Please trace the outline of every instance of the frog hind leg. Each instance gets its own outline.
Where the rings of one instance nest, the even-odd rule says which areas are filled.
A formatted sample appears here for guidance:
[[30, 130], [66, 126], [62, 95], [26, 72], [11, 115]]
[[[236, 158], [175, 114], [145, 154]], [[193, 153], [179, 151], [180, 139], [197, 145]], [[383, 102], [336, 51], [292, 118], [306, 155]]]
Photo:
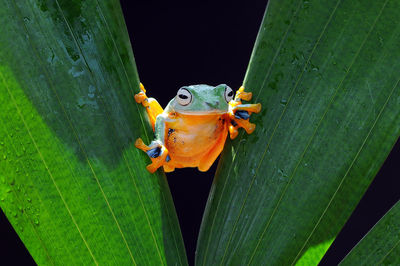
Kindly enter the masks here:
[[164, 145], [157, 141], [153, 141], [149, 146], [145, 145], [141, 138], [138, 138], [135, 142], [135, 147], [142, 150], [147, 153], [147, 154], [150, 158], [152, 162], [152, 163], [147, 166], [147, 170], [151, 173], [153, 173], [160, 167], [170, 160], [170, 158], [168, 154], [168, 150], [166, 149]]
[[224, 146], [227, 135], [227, 134], [226, 130], [225, 133], [221, 134], [221, 135], [217, 143], [207, 154], [203, 156], [199, 163], [198, 168], [199, 171], [205, 172], [209, 170], [209, 169], [222, 151]]
[[140, 87], [141, 91], [139, 93], [134, 96], [136, 102], [143, 105], [146, 109], [149, 119], [153, 129], [154, 132], [155, 130], [155, 125], [156, 119], [159, 114], [163, 113], [163, 109], [156, 99], [152, 98], [148, 98], [146, 95], [146, 91], [142, 83], [140, 83]]

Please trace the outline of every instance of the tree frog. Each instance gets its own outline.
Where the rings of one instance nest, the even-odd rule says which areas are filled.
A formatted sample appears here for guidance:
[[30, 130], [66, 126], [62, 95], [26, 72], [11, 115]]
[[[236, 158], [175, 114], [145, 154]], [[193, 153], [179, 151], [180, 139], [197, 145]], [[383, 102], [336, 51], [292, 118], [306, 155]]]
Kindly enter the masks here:
[[196, 167], [201, 171], [207, 171], [211, 166], [223, 149], [228, 133], [233, 140], [238, 134], [238, 128], [242, 127], [250, 135], [255, 129], [255, 125], [249, 122], [250, 115], [261, 111], [261, 104], [242, 104], [242, 100], [249, 101], [252, 96], [252, 92], [245, 92], [243, 85], [235, 94], [229, 86], [222, 84], [217, 86], [201, 85], [194, 85], [181, 87], [174, 98], [168, 104], [164, 110], [154, 98], [147, 98], [144, 86], [140, 84], [141, 91], [134, 96], [136, 102], [143, 105], [146, 109], [150, 122], [155, 133], [155, 138], [148, 147], [139, 137], [135, 143], [136, 147], [146, 152], [152, 162], [146, 169], [153, 174], [159, 167], [163, 166], [165, 172], [172, 172], [175, 168]]

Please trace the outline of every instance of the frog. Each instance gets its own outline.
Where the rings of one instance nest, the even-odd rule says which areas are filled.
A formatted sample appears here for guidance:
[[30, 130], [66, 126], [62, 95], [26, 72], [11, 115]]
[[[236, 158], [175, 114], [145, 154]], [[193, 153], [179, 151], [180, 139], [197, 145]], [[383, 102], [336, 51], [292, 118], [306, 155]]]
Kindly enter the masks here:
[[146, 167], [150, 173], [154, 173], [161, 166], [165, 172], [171, 172], [178, 168], [197, 167], [199, 171], [205, 172], [209, 169], [222, 151], [224, 147], [228, 134], [232, 140], [238, 136], [239, 128], [243, 128], [250, 135], [255, 129], [256, 125], [249, 121], [251, 113], [260, 113], [261, 103], [251, 104], [241, 102], [251, 100], [252, 92], [246, 92], [242, 85], [235, 93], [227, 84], [212, 86], [204, 84], [184, 86], [178, 89], [176, 96], [169, 102], [164, 110], [156, 99], [147, 97], [145, 87], [140, 82], [140, 92], [134, 95], [135, 101], [144, 107], [156, 138], [147, 146], [140, 137], [135, 142], [135, 147], [147, 153], [152, 163]]

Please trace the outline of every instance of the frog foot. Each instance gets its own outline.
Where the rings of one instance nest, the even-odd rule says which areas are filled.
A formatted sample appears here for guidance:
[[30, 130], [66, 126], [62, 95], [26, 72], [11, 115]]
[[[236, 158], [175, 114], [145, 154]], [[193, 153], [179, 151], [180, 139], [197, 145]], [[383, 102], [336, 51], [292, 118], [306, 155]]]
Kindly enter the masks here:
[[255, 130], [255, 124], [249, 122], [250, 115], [253, 113], [257, 113], [261, 111], [261, 103], [253, 104], [242, 104], [242, 100], [249, 101], [252, 97], [252, 92], [244, 92], [244, 88], [242, 85], [236, 93], [234, 100], [229, 103], [229, 113], [231, 124], [229, 127], [230, 138], [233, 139], [238, 135], [238, 128], [243, 127], [247, 133], [250, 134]]
[[134, 95], [135, 101], [140, 104], [141, 104], [146, 107], [148, 106], [148, 102], [147, 100], [148, 98], [145, 93], [146, 93], [146, 91], [142, 83], [140, 83], [140, 90], [142, 90], [138, 93]]
[[138, 138], [135, 142], [135, 147], [142, 150], [147, 153], [152, 162], [152, 163], [147, 166], [147, 170], [151, 173], [153, 173], [160, 167], [170, 160], [170, 156], [168, 155], [168, 151], [165, 146], [160, 143], [162, 142], [157, 141], [153, 141], [149, 146], [145, 145], [141, 138]]
[[146, 109], [146, 110], [150, 123], [152, 126], [153, 131], [155, 131], [155, 124], [157, 116], [163, 112], [163, 109], [159, 103], [153, 98], [148, 98], [146, 94], [146, 91], [142, 83], [140, 83], [140, 92], [134, 95], [135, 100], [138, 104], [142, 104]]

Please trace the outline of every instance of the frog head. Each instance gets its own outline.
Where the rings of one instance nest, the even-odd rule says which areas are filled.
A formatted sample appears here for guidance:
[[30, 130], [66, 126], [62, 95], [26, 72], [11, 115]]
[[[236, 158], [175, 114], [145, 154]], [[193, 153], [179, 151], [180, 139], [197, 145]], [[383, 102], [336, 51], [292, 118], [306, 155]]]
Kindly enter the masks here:
[[215, 87], [201, 84], [202, 85], [193, 85], [181, 87], [178, 91], [174, 99], [170, 102], [170, 106], [172, 110], [185, 114], [220, 114], [228, 112], [229, 105], [228, 103], [234, 98], [234, 93], [232, 89], [228, 86], [224, 84], [221, 84]]

